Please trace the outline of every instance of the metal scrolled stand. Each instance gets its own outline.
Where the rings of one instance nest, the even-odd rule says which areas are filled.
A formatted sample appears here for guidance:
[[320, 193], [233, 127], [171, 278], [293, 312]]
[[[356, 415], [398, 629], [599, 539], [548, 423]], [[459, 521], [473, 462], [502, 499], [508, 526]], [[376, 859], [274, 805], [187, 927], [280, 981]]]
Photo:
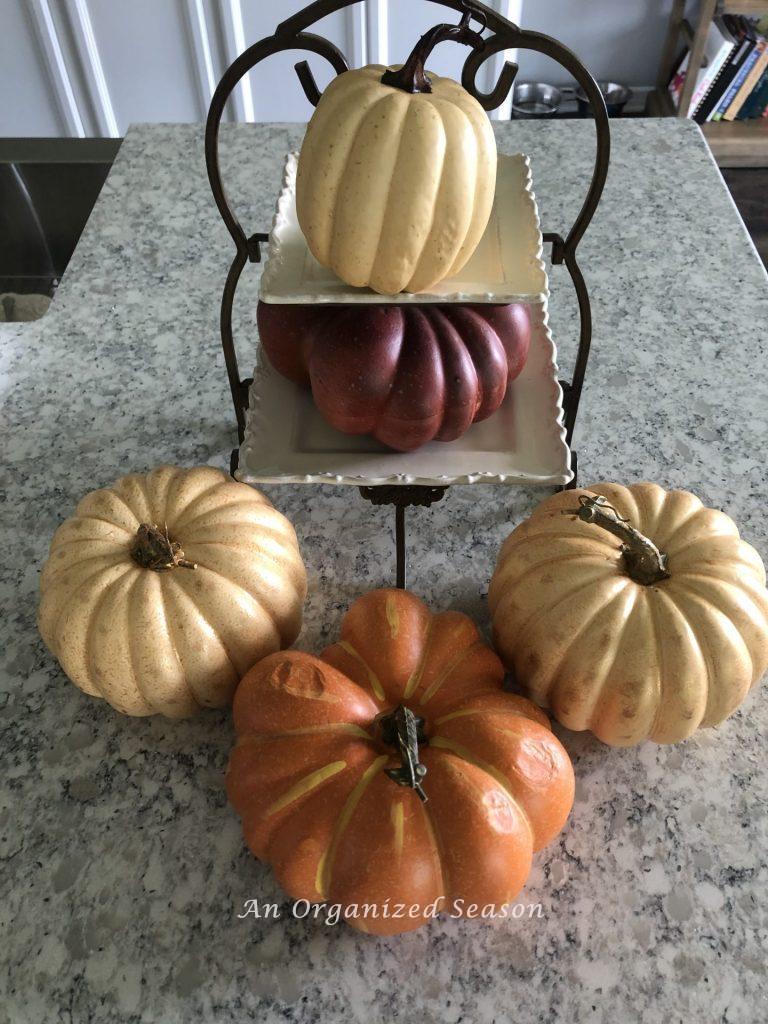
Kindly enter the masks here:
[[[565, 436], [570, 449], [590, 350], [592, 330], [591, 310], [587, 288], [577, 260], [577, 248], [595, 212], [606, 180], [610, 154], [610, 131], [605, 101], [593, 77], [572, 51], [548, 35], [523, 30], [477, 0], [426, 0], [475, 20], [479, 33], [489, 32], [472, 47], [462, 69], [462, 85], [488, 112], [498, 107], [509, 93], [518, 69], [514, 63], [505, 61], [493, 90], [485, 94], [476, 86], [477, 73], [486, 60], [503, 51], [531, 49], [552, 58], [570, 73], [586, 93], [596, 125], [596, 156], [591, 182], [580, 212], [566, 237], [554, 232], [543, 233], [544, 242], [552, 245], [552, 265], [566, 265], [577, 295], [580, 320], [579, 343], [572, 380], [562, 381]], [[235, 244], [236, 252], [225, 282], [221, 304], [220, 327], [223, 350], [237, 422], [239, 441], [243, 442], [251, 379], [241, 379], [232, 331], [232, 313], [235, 291], [245, 263], [261, 261], [261, 243], [268, 241], [267, 233], [246, 234], [230, 205], [220, 175], [218, 144], [220, 123], [226, 102], [241, 78], [267, 57], [288, 50], [308, 51], [326, 59], [338, 75], [349, 68], [340, 49], [322, 37], [306, 31], [314, 23], [361, 0], [317, 0], [278, 26], [274, 34], [251, 45], [230, 65], [218, 85], [210, 104], [205, 133], [206, 164], [211, 188], [219, 212]], [[394, 486], [359, 487], [362, 496], [376, 504], [391, 504], [395, 506], [396, 575], [398, 588], [406, 586], [405, 509], [411, 506], [428, 506], [441, 499], [448, 487]], [[321, 96], [306, 60], [294, 66], [304, 94], [314, 107]], [[576, 484], [577, 454], [571, 448], [571, 466]], [[237, 469], [239, 449], [232, 452], [231, 473]]]

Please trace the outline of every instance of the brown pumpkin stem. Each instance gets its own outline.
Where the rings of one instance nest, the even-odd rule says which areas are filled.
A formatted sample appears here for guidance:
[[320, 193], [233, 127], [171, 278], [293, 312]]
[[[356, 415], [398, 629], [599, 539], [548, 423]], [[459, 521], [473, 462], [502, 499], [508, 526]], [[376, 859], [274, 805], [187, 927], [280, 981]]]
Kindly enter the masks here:
[[422, 730], [423, 720], [416, 717], [410, 709], [401, 704], [392, 711], [382, 714], [377, 717], [381, 740], [386, 744], [397, 748], [401, 761], [401, 767], [385, 769], [386, 774], [397, 784], [413, 788], [424, 803], [428, 800], [421, 783], [427, 772], [426, 766], [419, 762], [418, 742], [425, 742]]
[[467, 9], [458, 25], [440, 24], [432, 28], [421, 37], [404, 64], [400, 69], [389, 69], [382, 75], [381, 82], [409, 93], [432, 93], [432, 84], [425, 71], [425, 64], [436, 45], [443, 41], [450, 40], [470, 46], [476, 50], [483, 45], [482, 35], [470, 28], [469, 24], [472, 12]]
[[629, 524], [628, 520], [623, 519], [603, 495], [583, 495], [579, 497], [579, 508], [562, 510], [562, 514], [577, 516], [581, 521], [599, 526], [622, 540], [622, 554], [628, 575], [637, 583], [648, 586], [652, 585], [670, 577], [667, 567], [667, 556], [659, 550], [652, 541]]
[[179, 543], [171, 540], [168, 534], [167, 525], [164, 532], [153, 524], [142, 523], [138, 529], [130, 553], [132, 558], [140, 567], [158, 571], [164, 571], [176, 568], [196, 569], [198, 565], [186, 559]]

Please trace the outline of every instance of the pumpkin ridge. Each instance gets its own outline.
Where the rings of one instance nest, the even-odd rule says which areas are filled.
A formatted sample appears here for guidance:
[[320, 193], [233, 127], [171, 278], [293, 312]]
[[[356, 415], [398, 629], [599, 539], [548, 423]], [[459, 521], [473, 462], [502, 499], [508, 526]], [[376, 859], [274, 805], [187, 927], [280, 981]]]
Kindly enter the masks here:
[[[341, 76], [336, 76], [323, 94], [330, 102], [325, 112], [330, 122], [339, 119], [338, 108], [353, 108], [358, 116], [357, 126], [350, 136], [344, 164], [335, 176], [326, 174], [324, 184], [335, 177], [336, 187], [326, 203], [331, 210], [330, 230], [321, 241], [323, 245], [318, 245], [318, 235], [317, 224], [304, 220], [310, 230], [305, 231], [304, 225], [300, 223], [311, 251], [319, 261], [327, 265], [329, 259], [333, 233], [333, 216], [338, 200], [344, 169], [362, 124], [369, 112], [379, 100], [374, 98], [370, 103], [356, 104], [351, 102], [360, 94], [370, 93], [370, 82], [360, 80], [359, 87], [346, 91], [332, 88]], [[317, 206], [316, 184], [310, 202], [306, 197], [309, 186], [314, 185], [313, 175], [307, 173], [306, 168], [317, 159], [318, 142], [322, 144], [322, 136], [315, 121], [310, 120], [299, 154], [296, 177], [296, 200], [300, 218], [304, 217], [304, 211], [308, 206], [312, 209]], [[322, 260], [316, 255], [316, 249], [321, 250]], [[309, 218], [315, 216], [314, 209]]]
[[268, 806], [264, 813], [264, 817], [270, 817], [282, 810], [286, 809], [290, 804], [307, 795], [347, 767], [347, 762], [343, 760], [337, 760], [322, 766], [310, 772], [295, 782], [282, 794]]
[[[706, 558], [693, 564], [684, 564], [680, 566], [680, 557], [685, 556], [697, 544], [692, 544], [685, 549], [677, 551], [671, 556], [673, 564], [673, 575], [677, 580], [689, 575], [697, 575], [706, 580], [724, 580], [728, 578], [722, 575], [724, 569], [739, 567], [752, 577], [752, 584], [762, 591], [766, 589], [765, 569], [758, 553], [751, 545], [739, 538], [723, 538], [733, 540], [738, 546], [738, 550], [730, 553], [724, 552], [720, 554], [707, 551]], [[728, 580], [739, 587], [747, 587], [747, 581], [741, 580], [737, 582]], [[713, 567], [715, 571], [707, 571]]]
[[[197, 494], [189, 499], [182, 509], [177, 508], [180, 493], [187, 480], [185, 472], [177, 471], [167, 485], [163, 497], [163, 512], [166, 520], [171, 520], [175, 523], [178, 519], [179, 513], [184, 511], [190, 502], [196, 500]], [[223, 474], [213, 467], [209, 467], [211, 471], [218, 474], [218, 485], [222, 482]], [[211, 489], [212, 485], [204, 487], [202, 493]]]
[[[236, 588], [248, 596], [251, 601], [259, 607], [271, 622], [275, 633], [281, 641], [284, 639], [276, 619], [275, 614], [265, 601], [262, 600], [260, 592], [258, 597], [251, 593], [247, 588], [237, 581], [227, 576], [220, 571], [202, 562], [196, 562], [197, 570], [202, 569], [208, 572], [222, 580], [229, 586]], [[213, 628], [212, 624], [208, 624]]]
[[[162, 584], [175, 591], [177, 602], [191, 606], [191, 610], [205, 625], [209, 631], [216, 639], [230, 666], [236, 681], [242, 677], [243, 673], [238, 670], [231, 653], [220, 632], [214, 629], [212, 624], [173, 574], [166, 574], [163, 578]], [[179, 646], [176, 640], [176, 630], [172, 629], [172, 636], [173, 644], [182, 665], [184, 661], [178, 652]], [[190, 683], [190, 691], [194, 694], [194, 689]], [[162, 596], [165, 603], [166, 594]]]
[[301, 736], [339, 732], [363, 740], [375, 743], [375, 739], [362, 727], [350, 722], [340, 722], [330, 722], [312, 726], [304, 726], [277, 732], [246, 734], [237, 736], [236, 746], [247, 745], [260, 745], [269, 741]]
[[403, 691], [403, 700], [409, 699], [417, 689], [422, 677], [423, 673], [430, 651], [431, 642], [433, 637], [433, 627], [434, 617], [432, 614], [427, 622], [422, 641], [422, 652], [418, 663], [407, 681]]
[[[671, 533], [663, 537], [662, 541], [658, 542], [658, 546], [663, 547], [667, 553], [670, 544], [674, 544], [674, 539], [681, 530], [690, 525], [691, 521], [703, 511], [706, 511], [706, 507], [702, 503], [698, 507], [694, 507], [680, 522], [675, 525]], [[687, 545], [679, 549], [679, 551], [684, 551]], [[695, 540], [690, 543], [698, 543]]]
[[570, 532], [557, 530], [549, 531], [536, 528], [540, 525], [535, 518], [530, 521], [531, 530], [516, 536], [518, 528], [506, 539], [513, 542], [506, 546], [506, 542], [500, 553], [500, 559], [508, 557], [509, 553], [522, 546], [526, 546], [540, 541], [549, 543], [554, 540], [587, 540], [593, 546], [601, 545], [615, 555], [620, 549], [620, 542], [611, 535], [604, 533], [589, 533], [585, 531], [581, 533]]
[[530, 833], [532, 849], [536, 850], [534, 829], [526, 810], [512, 790], [512, 781], [494, 766], [473, 754], [469, 749], [460, 744], [441, 736], [435, 736], [430, 739], [430, 746], [445, 751], [454, 755], [460, 760], [465, 761], [486, 774], [499, 785], [519, 811]]
[[[686, 601], [695, 605], [702, 606], [713, 614], [716, 619], [725, 620], [730, 626], [729, 641], [735, 651], [739, 648], [733, 643], [733, 639], [738, 638], [739, 644], [749, 666], [749, 684], [746, 689], [745, 694], [749, 692], [756, 680], [755, 666], [752, 652], [741, 631], [731, 617], [709, 598], [703, 596], [692, 587], [675, 588], [676, 602], [688, 622], [689, 618], [683, 607]], [[721, 715], [715, 720], [710, 719], [713, 691], [713, 684], [717, 681], [718, 677], [709, 646], [701, 643], [698, 632], [691, 627], [692, 632], [701, 651], [706, 665], [706, 677], [707, 697], [703, 715], [695, 728], [701, 727], [703, 723], [714, 725], [723, 719]], [[744, 694], [736, 704], [740, 704]]]
[[342, 836], [347, 827], [357, 805], [376, 774], [389, 759], [389, 755], [385, 754], [376, 758], [364, 772], [345, 801], [333, 830], [328, 846], [318, 863], [315, 886], [317, 891], [323, 899], [327, 899], [330, 891], [333, 863]]
[[[219, 479], [209, 485], [189, 499], [185, 505], [177, 511], [173, 518], [174, 529], [177, 528], [183, 523], [185, 518], [198, 502], [209, 495], [216, 490], [230, 481]], [[183, 484], [184, 478], [181, 474], [178, 480]], [[252, 497], [248, 494], [248, 501]], [[178, 501], [178, 495], [174, 496]]]
[[139, 473], [129, 473], [115, 482], [109, 489], [117, 495], [131, 511], [138, 523], [154, 521], [151, 505], [146, 489], [142, 486]]
[[[207, 515], [221, 514], [222, 506], [197, 512], [190, 520], [186, 518], [191, 507], [222, 484], [217, 484], [197, 496], [184, 510], [181, 515], [173, 520], [172, 527], [174, 531], [181, 530], [188, 531], [200, 519]], [[276, 511], [272, 503], [267, 501], [255, 501], [252, 496], [248, 495], [241, 500], [227, 502], [226, 509], [242, 506], [253, 506], [260, 509], [269, 509]]]
[[[119, 574], [93, 602], [83, 634], [83, 668], [85, 675], [85, 680], [77, 684], [89, 695], [104, 699], [101, 691], [91, 680], [93, 674], [90, 655], [90, 641], [99, 604], [111, 587], [124, 577], [131, 567], [125, 566], [124, 571]], [[63, 618], [73, 607], [72, 599], [86, 584], [91, 582], [100, 574], [100, 570], [80, 582], [67, 596], [53, 622], [50, 631], [41, 629], [44, 641], [50, 648], [56, 657], [61, 661], [57, 642], [60, 624]], [[42, 603], [38, 613], [38, 620], [43, 607]], [[45, 600], [45, 591], [42, 596]]]
[[[136, 689], [143, 700], [150, 709], [154, 707], [144, 686], [138, 669], [139, 659], [137, 652], [137, 644], [145, 639], [135, 630], [129, 630], [127, 647], [130, 670]], [[175, 646], [172, 641], [168, 622], [165, 610], [162, 582], [158, 580], [157, 589], [160, 594], [159, 606], [162, 610], [167, 642], [175, 660], [181, 666]], [[134, 615], [133, 606], [137, 599], [139, 585], [143, 574], [137, 573], [124, 599], [129, 615]], [[200, 705], [192, 694], [193, 701], [199, 710]]]
[[[478, 373], [476, 363], [462, 335], [456, 327], [441, 310], [436, 307], [433, 311], [433, 316], [442, 323], [443, 331], [452, 335], [463, 354], [466, 362], [473, 375], [472, 389], [475, 397], [469, 427], [475, 420], [475, 416], [482, 403], [482, 382]], [[439, 345], [440, 358], [443, 368], [443, 377], [446, 382], [446, 389], [449, 393], [441, 408], [442, 412], [440, 424], [435, 438], [440, 440], [449, 412], [453, 411], [453, 404], [450, 393], [451, 385], [446, 364], [445, 345]]]
[[[339, 199], [348, 187], [347, 177], [353, 152], [368, 117], [372, 116], [377, 107], [386, 104], [390, 105], [391, 94], [386, 94], [377, 99], [360, 114], [360, 119], [354, 132], [341, 172], [336, 175], [337, 187], [332, 204], [334, 215], [328, 249], [330, 263], [332, 267], [337, 263], [336, 244], [336, 221], [335, 214]], [[376, 234], [377, 238], [373, 257], [370, 264], [366, 269], [366, 278], [371, 282], [373, 278], [389, 199], [402, 149], [405, 123], [411, 111], [410, 104], [401, 104], [402, 113], [398, 127], [398, 143], [385, 198], [380, 205], [381, 217]], [[365, 215], [371, 216], [370, 205]], [[369, 283], [369, 287], [374, 288], [373, 284]]]
[[[504, 373], [502, 402], [506, 394], [510, 383], [521, 372], [522, 367], [514, 374], [509, 352], [501, 335], [499, 326], [492, 320], [486, 319], [472, 306], [467, 305], [458, 308], [453, 314], [454, 320], [459, 322], [461, 330], [457, 324], [457, 330], [476, 371], [478, 399], [473, 422], [481, 422], [495, 411], [493, 387], [488, 388], [486, 378], [488, 365], [494, 365], [496, 353], [500, 355], [504, 365]], [[489, 399], [489, 410], [485, 407], [486, 399]]]
[[[446, 122], [444, 111], [448, 111], [449, 117], [454, 112], [461, 115], [466, 122], [472, 127], [466, 114], [460, 107], [432, 93], [428, 101], [438, 115], [445, 143], [440, 170], [440, 176], [435, 195], [428, 229], [425, 234], [423, 245], [411, 273], [408, 284], [410, 288], [421, 273], [425, 257], [429, 254], [430, 246], [433, 241], [433, 235], [437, 214], [445, 200], [446, 158], [449, 148], [449, 127]], [[459, 257], [469, 228], [464, 233], [464, 237], [460, 239], [454, 255], [441, 279], [449, 275], [451, 268]], [[412, 290], [420, 291], [432, 286], [432, 281], [427, 282]], [[471, 224], [472, 215], [468, 219], [468, 228]], [[437, 312], [436, 306], [431, 312]]]
[[[484, 184], [481, 176], [476, 174], [475, 187], [472, 199], [472, 216], [469, 223], [469, 229], [462, 240], [455, 258], [448, 271], [448, 277], [458, 273], [466, 264], [476, 249], [490, 219], [493, 207], [495, 188], [486, 202], [487, 212], [482, 231], [478, 230], [476, 222], [477, 212], [481, 205], [479, 197]], [[487, 130], [485, 120], [477, 117], [478, 112], [471, 106], [467, 108], [462, 104], [459, 108], [470, 123], [475, 144], [478, 162], [492, 149], [494, 162], [497, 160], [495, 138], [489, 122]], [[491, 139], [487, 138], [490, 129]]]
[[[558, 659], [552, 667], [548, 668], [549, 683], [546, 687], [547, 698], [554, 687], [558, 686], [558, 676], [562, 669], [563, 664], [571, 654], [575, 645], [594, 624], [597, 618], [605, 613], [615, 603], [626, 596], [627, 584], [620, 589], [613, 591], [605, 602], [599, 605], [582, 622], [577, 630], [569, 636], [567, 646], [563, 645]], [[632, 588], [630, 592], [629, 614], [633, 613], [638, 595], [638, 588]], [[597, 695], [595, 702], [599, 701], [607, 674], [601, 686], [594, 687]]]
[[464, 660], [475, 650], [479, 647], [484, 648], [488, 646], [481, 639], [479, 639], [468, 646], [455, 657], [421, 697], [419, 701], [419, 707], [425, 707], [439, 691], [447, 680]]
[[663, 519], [666, 500], [665, 492], [660, 486], [650, 483], [641, 483], [632, 487], [639, 514], [639, 521], [635, 524], [642, 533], [653, 541], [653, 535], [659, 531], [659, 520]]
[[[96, 678], [93, 660], [93, 645], [90, 640], [97, 621], [105, 603], [119, 584], [125, 580], [128, 573], [126, 572], [108, 586], [103, 592], [94, 606], [93, 612], [89, 619], [85, 635], [85, 659], [89, 674], [92, 678]], [[134, 660], [132, 650], [132, 638], [127, 645], [129, 667], [133, 682], [141, 700], [146, 707], [146, 713], [151, 715], [153, 708], [140, 688], [134, 665]], [[119, 708], [110, 698], [110, 694], [106, 693], [100, 685], [97, 692], [112, 706]], [[127, 598], [129, 600], [130, 594], [134, 588], [139, 577], [137, 572], [134, 579], [129, 582]]]
[[[125, 560], [123, 554], [119, 552], [115, 552], [111, 555], [106, 553], [98, 554], [77, 560], [77, 566], [83, 566], [95, 561], [110, 562], [112, 564], [106, 564], [101, 568], [108, 569], [121, 564], [125, 564]], [[60, 567], [56, 566], [47, 569], [46, 575], [45, 586], [47, 589], [62, 573], [71, 571], [72, 564], [65, 564]], [[61, 548], [72, 543], [82, 543], [91, 544], [92, 542], [88, 540], [80, 541], [72, 540], [56, 546]], [[87, 578], [91, 579], [95, 573]]]
[[[694, 731], [702, 726], [710, 699], [710, 683], [714, 676], [714, 664], [709, 650], [702, 644], [698, 633], [690, 619], [689, 612], [677, 598], [673, 600], [668, 589], [657, 589], [654, 596], [657, 603], [667, 605], [667, 616], [671, 607], [673, 615], [678, 617], [686, 629], [686, 638], [689, 642], [690, 647], [694, 649], [698, 658], [697, 667], [703, 673], [706, 692], [703, 710], [698, 722], [694, 727], [681, 735], [678, 728], [677, 733], [673, 740], [661, 740], [656, 738], [659, 730], [662, 716], [658, 716], [654, 724], [654, 732], [648, 734], [648, 738], [655, 742], [676, 742], [689, 737]], [[701, 682], [697, 686], [701, 691]], [[658, 628], [658, 621], [653, 624]]]
[[436, 873], [439, 879], [442, 895], [445, 899], [451, 890], [447, 876], [447, 870], [445, 864], [447, 859], [444, 855], [444, 848], [441, 842], [439, 832], [431, 812], [429, 801], [418, 800], [417, 803], [424, 817], [427, 832], [431, 841], [433, 861], [436, 866]]
[[[632, 604], [630, 616], [626, 620], [625, 629], [619, 637], [619, 641], [614, 648], [612, 654], [598, 672], [593, 673], [594, 684], [593, 689], [593, 696], [590, 707], [584, 714], [586, 724], [582, 727], [593, 731], [597, 735], [595, 728], [595, 722], [596, 710], [610, 688], [609, 680], [618, 660], [622, 650], [622, 644], [626, 629], [626, 625], [631, 621], [631, 617], [637, 614], [640, 604], [637, 593], [635, 599]], [[557, 700], [549, 700], [548, 706], [554, 710], [554, 706]]]
[[[605, 558], [601, 555], [586, 555], [580, 552], [569, 555], [557, 555], [530, 564], [521, 572], [515, 572], [516, 566], [511, 567], [511, 573], [506, 557], [497, 568], [495, 575], [498, 577], [496, 587], [505, 581], [505, 577], [511, 575], [514, 586], [518, 587], [523, 579], [534, 572], [554, 564], [558, 565], [577, 560], [582, 564], [593, 562], [597, 565], [605, 565]], [[489, 586], [489, 603], [491, 600], [490, 594], [491, 589]], [[611, 570], [615, 567], [611, 565]]]
[[[131, 537], [135, 531], [121, 525], [113, 520], [100, 516], [88, 514], [83, 515], [76, 512], [70, 521], [75, 520], [85, 521], [86, 520], [92, 520], [104, 523], [113, 528], [126, 533]], [[138, 519], [136, 529], [139, 524]]]
[[[422, 308], [416, 305], [405, 314], [407, 318], [397, 362], [397, 373], [393, 375], [392, 386], [382, 407], [382, 418], [393, 415], [389, 406], [398, 382], [398, 377], [402, 374], [401, 363], [403, 347], [408, 344], [408, 333], [415, 330], [417, 335], [422, 334], [422, 345], [428, 344], [437, 357], [435, 362], [440, 368], [440, 381], [432, 379], [429, 383], [429, 390], [437, 393], [439, 383], [442, 393], [440, 404], [444, 407], [446, 400], [446, 389], [445, 376], [441, 348], [434, 325], [430, 318], [428, 305]], [[432, 415], [420, 417], [418, 422], [433, 419]]]
[[[224, 541], [198, 541], [190, 540], [183, 545], [184, 551], [196, 551], [200, 548], [210, 547], [221, 548], [228, 551], [245, 549], [253, 553], [257, 553], [262, 560], [272, 566], [278, 574], [285, 561], [277, 552], [273, 552], [255, 540], [252, 544], [241, 544]], [[225, 574], [208, 566], [203, 566], [221, 576]], [[205, 565], [199, 558], [190, 559], [197, 564]], [[230, 581], [237, 585], [236, 581]]]
[[[404, 113], [398, 129], [398, 140], [397, 149], [382, 208], [383, 214], [374, 256], [369, 272], [370, 285], [375, 291], [380, 291], [379, 287], [374, 286], [373, 281], [379, 274], [377, 267], [382, 255], [382, 240], [385, 229], [386, 213], [390, 204], [393, 188], [398, 179], [398, 170], [403, 151], [406, 123], [413, 113], [418, 113], [418, 109], [415, 103], [407, 103], [403, 105]], [[408, 287], [414, 275], [415, 266], [411, 265], [408, 270], [407, 279], [398, 291]], [[423, 254], [429, 234], [429, 230], [425, 235], [424, 243], [416, 261], [416, 266]], [[434, 221], [436, 203], [433, 201], [432, 217], [430, 228]], [[441, 169], [441, 181], [444, 167], [444, 154]], [[441, 118], [441, 126], [445, 140], [445, 131]], [[439, 193], [440, 183], [434, 197]]]
[[[659, 601], [649, 600], [647, 604], [648, 612], [648, 620], [651, 626], [652, 638], [652, 645], [656, 652], [658, 673], [658, 699], [656, 712], [646, 735], [647, 738], [653, 738], [657, 733], [661, 717], [665, 704], [665, 665], [668, 661], [665, 645], [657, 616], [659, 610], [658, 606]], [[680, 609], [680, 614], [685, 617]], [[666, 600], [662, 596], [661, 601]]]
[[[109, 567], [104, 566], [81, 581], [66, 595], [66, 600], [62, 602], [62, 606], [52, 625], [51, 633], [55, 635], [58, 631], [61, 620], [69, 610], [73, 599], [84, 586], [91, 582], [103, 572], [108, 571]], [[94, 604], [94, 608], [99, 604], [102, 597], [106, 596], [109, 590], [130, 571], [136, 567], [131, 564], [124, 564], [124, 571], [111, 582], [101, 596]], [[85, 632], [86, 650], [90, 637], [90, 622]], [[111, 568], [121, 565], [119, 558]]]
[[[509, 708], [477, 707], [479, 708], [469, 708], [453, 711], [439, 717], [434, 720], [434, 725], [438, 726], [444, 723], [458, 718], [471, 717], [479, 714], [485, 716], [498, 714], [505, 715], [512, 715], [513, 717], [520, 718], [528, 722], [533, 722], [540, 724], [537, 720], [532, 718], [521, 709]], [[487, 693], [496, 692], [489, 690]]]
[[[174, 637], [171, 621], [168, 615], [166, 603], [166, 596], [163, 583], [163, 579], [159, 579], [157, 590], [159, 595], [158, 602], [159, 606], [165, 625], [165, 629], [169, 647], [172, 652], [173, 656], [179, 667], [182, 676], [186, 676]], [[194, 703], [199, 708], [203, 707], [191, 687], [187, 683], [186, 687]], [[232, 664], [228, 652], [224, 650], [231, 665]]]
[[[706, 696], [703, 712], [695, 726], [689, 730], [682, 736], [678, 736], [676, 741], [686, 738], [698, 729], [706, 719], [712, 695], [712, 683], [717, 676], [713, 657], [708, 645], [702, 643], [698, 631], [691, 622], [688, 609], [685, 608], [684, 603], [689, 595], [683, 590], [682, 604], [678, 595], [673, 603], [665, 591], [658, 591], [659, 599], [673, 604], [677, 612], [687, 625], [690, 636], [690, 643], [697, 649], [704, 671], [704, 683], [706, 690]], [[656, 731], [650, 734], [650, 738], [655, 739]], [[658, 727], [658, 720], [654, 725]]]
[[[665, 543], [664, 548], [669, 554], [672, 559], [676, 559], [702, 544], [702, 537], [693, 537], [682, 546], [674, 549], [670, 552], [669, 545]], [[741, 544], [747, 544], [747, 542], [742, 540], [738, 533], [734, 534], [726, 533], [716, 535], [721, 539], [729, 539]], [[706, 540], [711, 541], [712, 535]], [[734, 560], [732, 556], [728, 561]], [[751, 562], [746, 564], [751, 567]]]
[[756, 594], [752, 593], [746, 584], [738, 584], [734, 581], [718, 576], [704, 573], [680, 572], [674, 575], [675, 583], [680, 584], [690, 581], [686, 588], [700, 594], [704, 600], [708, 600], [712, 603], [711, 597], [705, 597], [696, 586], [697, 582], [716, 588], [722, 586], [726, 591], [734, 593], [747, 600], [753, 609], [757, 610], [759, 618], [765, 620], [768, 615], [768, 598], [766, 598], [764, 587], [754, 588], [766, 602], [766, 609], [761, 608], [755, 598]]
[[[157, 525], [161, 518], [164, 525], [168, 515], [169, 506], [168, 497], [176, 481], [183, 477], [183, 473], [175, 467], [164, 465], [156, 468], [144, 477], [137, 475], [136, 482], [137, 488], [145, 493], [147, 507], [151, 510], [151, 521]], [[137, 516], [141, 522], [141, 518]]]
[[[353, 645], [347, 640], [340, 640], [331, 646], [336, 646], [340, 647], [364, 668], [368, 676], [368, 684], [375, 698], [382, 702], [386, 701], [386, 694], [379, 678]], [[356, 685], [355, 681], [350, 679], [350, 682]]]
[[93, 498], [95, 494], [106, 493], [117, 500], [126, 510], [134, 521], [136, 525], [134, 529], [138, 529], [140, 522], [134, 511], [123, 497], [111, 487], [107, 488], [103, 488], [86, 496], [78, 505], [75, 510], [75, 514], [74, 518], [88, 518], [99, 519], [117, 528], [131, 532], [124, 527], [110, 519], [105, 518], [104, 516], [92, 515], [86, 510], [84, 514], [79, 511], [81, 505], [87, 501]]
[[[544, 611], [548, 614], [572, 598], [580, 592], [603, 581], [604, 574], [600, 573], [579, 583], [576, 587], [572, 587], [559, 597], [557, 601], [548, 605], [544, 610], [541, 605], [532, 610], [523, 621], [517, 623], [516, 638], [525, 631], [533, 620]], [[505, 591], [499, 599], [493, 611], [494, 616], [498, 613], [506, 599], [514, 596], [513, 592]], [[505, 641], [510, 647], [515, 645], [510, 643], [510, 638], [506, 637]]]

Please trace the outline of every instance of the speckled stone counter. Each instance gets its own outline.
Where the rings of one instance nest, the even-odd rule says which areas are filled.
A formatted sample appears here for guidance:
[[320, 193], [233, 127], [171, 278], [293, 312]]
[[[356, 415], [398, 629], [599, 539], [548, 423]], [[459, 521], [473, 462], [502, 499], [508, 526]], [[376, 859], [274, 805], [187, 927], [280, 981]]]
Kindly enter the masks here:
[[[72, 688], [45, 650], [34, 627], [38, 577], [51, 534], [85, 491], [162, 462], [227, 464], [236, 437], [217, 329], [219, 296], [233, 250], [208, 192], [200, 126], [151, 126], [131, 129], [48, 315], [34, 324], [1, 326], [3, 493], [0, 795], [0, 1022], [323, 1022], [572, 1022], [602, 1020], [757, 1022], [768, 1019], [765, 941], [768, 703], [761, 689], [731, 721], [678, 747], [612, 750], [586, 734], [559, 733], [575, 761], [578, 797], [569, 823], [559, 840], [537, 857], [522, 903], [541, 906], [541, 917], [483, 923], [443, 919], [403, 938], [372, 940], [345, 928], [294, 919], [269, 870], [250, 858], [224, 794], [223, 779], [232, 733], [228, 715], [211, 713], [189, 722], [124, 718]], [[581, 479], [650, 480], [691, 489], [738, 520], [747, 539], [767, 557], [766, 496], [768, 282], [695, 124], [670, 121], [614, 121], [614, 151], [605, 197], [580, 251], [594, 303], [595, 339], [577, 432]], [[336, 632], [342, 610], [360, 591], [393, 582], [392, 513], [363, 502], [353, 489], [287, 486], [268, 493], [295, 524], [311, 577], [302, 647], [313, 650]], [[412, 587], [435, 607], [465, 609], [487, 629], [486, 590], [499, 543], [543, 493], [487, 487], [454, 489], [435, 507], [408, 515]], [[590, 122], [502, 124], [497, 133], [502, 150], [529, 153], [545, 231], [566, 231], [583, 198], [593, 150]], [[250, 231], [269, 229], [284, 156], [300, 140], [300, 126], [224, 127], [223, 168], [241, 218]], [[573, 365], [576, 304], [565, 272], [553, 271], [552, 323], [564, 373]], [[242, 366], [254, 362], [257, 267], [248, 267], [237, 314]], [[281, 904], [280, 920], [237, 919], [251, 898]]]

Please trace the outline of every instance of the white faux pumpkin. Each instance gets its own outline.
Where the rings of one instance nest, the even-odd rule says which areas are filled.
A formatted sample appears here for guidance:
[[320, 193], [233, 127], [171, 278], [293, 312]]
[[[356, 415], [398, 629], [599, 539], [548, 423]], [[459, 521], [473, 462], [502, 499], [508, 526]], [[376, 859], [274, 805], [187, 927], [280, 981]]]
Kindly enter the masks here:
[[474, 252], [487, 224], [493, 203], [496, 174], [496, 146], [489, 119], [477, 100], [456, 82], [424, 72], [424, 61], [437, 41], [450, 37], [466, 43], [478, 37], [464, 26], [438, 26], [423, 37], [401, 70], [374, 65], [342, 73], [325, 89], [307, 129], [298, 164], [296, 201], [299, 222], [313, 256], [351, 286], [367, 286], [382, 294], [423, 291], [460, 270]]
[[300, 629], [307, 579], [292, 525], [259, 492], [210, 467], [182, 469], [163, 466], [145, 476], [133, 474], [121, 478], [111, 487], [88, 494], [55, 533], [41, 579], [41, 600], [38, 619], [41, 635], [73, 683], [91, 696], [104, 698], [117, 710], [132, 715], [162, 714], [174, 718], [188, 716], [202, 708], [228, 705], [241, 676], [260, 659], [292, 643]]

